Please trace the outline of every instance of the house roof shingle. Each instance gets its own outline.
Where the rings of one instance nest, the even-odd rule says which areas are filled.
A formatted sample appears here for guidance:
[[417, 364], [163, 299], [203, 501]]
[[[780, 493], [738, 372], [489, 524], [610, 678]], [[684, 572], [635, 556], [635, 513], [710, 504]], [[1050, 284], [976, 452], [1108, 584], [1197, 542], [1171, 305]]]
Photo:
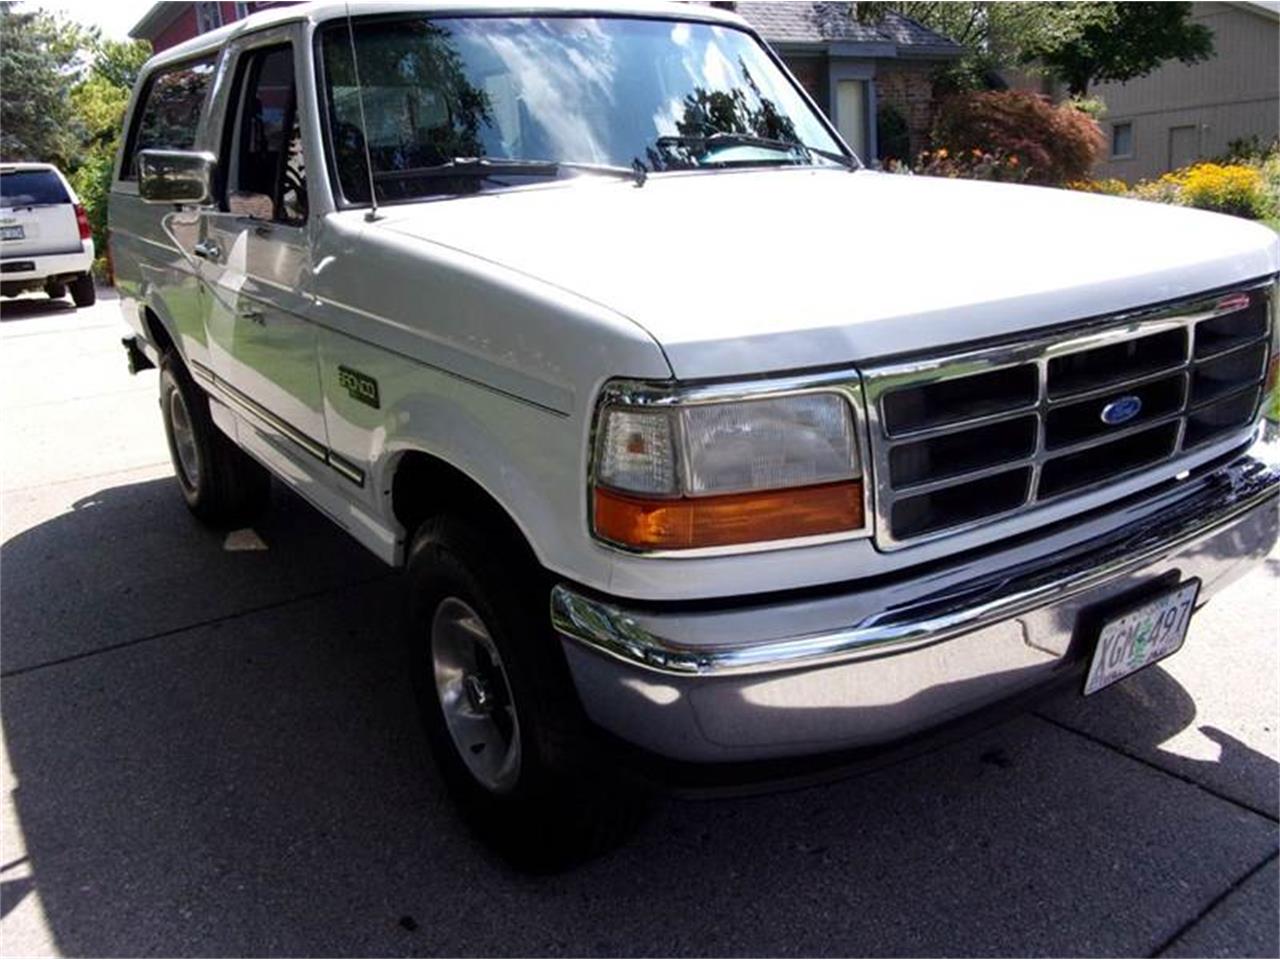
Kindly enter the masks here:
[[737, 2], [733, 9], [754, 26], [772, 44], [889, 43], [908, 48], [915, 47], [929, 48], [933, 52], [962, 52], [960, 45], [912, 19], [895, 11], [888, 11], [878, 23], [861, 23], [853, 16], [853, 4], [846, 2], [765, 2]]

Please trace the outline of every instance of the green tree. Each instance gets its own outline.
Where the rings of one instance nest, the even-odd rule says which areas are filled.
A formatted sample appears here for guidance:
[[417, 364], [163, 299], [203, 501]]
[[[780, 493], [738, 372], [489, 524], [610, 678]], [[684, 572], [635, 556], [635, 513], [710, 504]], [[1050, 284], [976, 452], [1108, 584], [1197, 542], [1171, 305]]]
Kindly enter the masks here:
[[99, 255], [106, 256], [107, 205], [115, 159], [123, 133], [124, 117], [132, 88], [143, 65], [152, 51], [147, 42], [102, 40], [94, 37], [84, 52], [90, 60], [82, 78], [70, 91], [71, 109], [80, 122], [81, 138], [78, 160], [70, 175], [72, 184], [86, 209]]
[[1147, 75], [1166, 61], [1176, 59], [1189, 65], [1213, 56], [1213, 33], [1208, 27], [1190, 22], [1192, 4], [1188, 2], [1120, 2], [1092, 4], [1051, 4], [1056, 8], [1091, 7], [1102, 8], [1070, 30], [1038, 38], [1022, 52], [1025, 62], [1039, 61], [1053, 75], [1063, 81], [1073, 96], [1085, 96], [1090, 84], [1107, 81], [1126, 81]]
[[989, 87], [1000, 71], [1023, 64], [1025, 51], [1046, 44], [1050, 39], [1075, 36], [1090, 19], [1103, 15], [1099, 8], [1112, 6], [1104, 3], [956, 2], [949, 0], [892, 0], [888, 2], [858, 2], [854, 8], [854, 16], [862, 22], [875, 23], [891, 11], [904, 15], [955, 41], [965, 49], [963, 56], [939, 75], [944, 87], [968, 89]]
[[1212, 55], [1212, 31], [1189, 21], [1191, 3], [1181, 2], [951, 2], [945, 0], [898, 0], [894, 2], [858, 2], [853, 15], [865, 22], [876, 22], [890, 10], [901, 13], [956, 41], [965, 48], [965, 55], [943, 77], [952, 86], [975, 88], [988, 85], [999, 71], [1018, 66], [1040, 68], [1064, 82], [1072, 96], [1084, 96], [1090, 83], [1109, 80], [1124, 81], [1145, 75], [1167, 60], [1178, 59], [1191, 64]]
[[77, 31], [42, 11], [17, 11], [11, 3], [0, 4], [0, 156], [7, 160], [49, 161], [65, 166], [76, 156], [81, 130], [70, 104], [70, 91], [76, 80], [78, 45]]

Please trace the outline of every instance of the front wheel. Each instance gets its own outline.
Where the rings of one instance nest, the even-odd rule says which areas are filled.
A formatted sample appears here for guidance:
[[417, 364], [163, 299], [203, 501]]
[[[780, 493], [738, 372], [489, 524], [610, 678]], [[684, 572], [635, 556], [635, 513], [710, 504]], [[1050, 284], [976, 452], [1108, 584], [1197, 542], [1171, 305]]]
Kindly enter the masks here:
[[564, 868], [615, 845], [638, 821], [647, 801], [599, 763], [560, 651], [551, 633], [546, 591], [540, 572], [502, 532], [449, 517], [428, 520], [414, 538], [408, 568], [411, 602], [408, 639], [414, 684], [425, 729], [437, 764], [458, 808], [479, 837], [520, 868], [541, 871]]

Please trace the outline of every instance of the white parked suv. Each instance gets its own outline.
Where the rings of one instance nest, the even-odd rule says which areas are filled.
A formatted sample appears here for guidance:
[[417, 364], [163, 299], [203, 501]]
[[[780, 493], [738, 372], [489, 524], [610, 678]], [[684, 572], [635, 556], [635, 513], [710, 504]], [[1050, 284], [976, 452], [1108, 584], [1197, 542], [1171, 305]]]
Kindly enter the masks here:
[[406, 577], [406, 661], [436, 758], [466, 817], [503, 851], [542, 862], [571, 857], [617, 833], [635, 811], [642, 781], [703, 788], [826, 772], [963, 729], [970, 715], [1065, 683], [1087, 695], [1178, 649], [1194, 610], [1267, 554], [1277, 538], [1280, 477], [1255, 446], [1265, 394], [1275, 386], [1277, 238], [1269, 229], [1224, 216], [1059, 190], [881, 174], [864, 168], [771, 51], [741, 19], [711, 6], [634, 4], [583, 8], [321, 3], [275, 8], [160, 54], [142, 70], [110, 199], [112, 249], [134, 368], [155, 364], [178, 484], [192, 511], [211, 524], [240, 523], [265, 502], [272, 474]]
[[33, 290], [44, 290], [52, 298], [65, 297], [69, 290], [76, 307], [91, 306], [96, 298], [92, 270], [95, 248], [86, 212], [67, 180], [55, 166], [43, 163], [0, 163], [0, 296], [9, 297]]

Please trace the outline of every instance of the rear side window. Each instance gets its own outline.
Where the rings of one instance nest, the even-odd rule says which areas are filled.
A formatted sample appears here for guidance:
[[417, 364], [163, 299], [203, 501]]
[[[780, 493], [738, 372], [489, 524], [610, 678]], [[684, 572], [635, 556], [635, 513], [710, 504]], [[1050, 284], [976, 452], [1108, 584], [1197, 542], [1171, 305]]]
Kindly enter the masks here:
[[7, 172], [0, 174], [0, 206], [9, 209], [31, 206], [65, 204], [71, 201], [60, 178], [51, 170], [24, 170]]
[[124, 179], [135, 179], [137, 174], [137, 154], [144, 149], [188, 150], [193, 147], [207, 89], [214, 70], [214, 58], [166, 69], [156, 74], [149, 80], [142, 109], [132, 137]]

